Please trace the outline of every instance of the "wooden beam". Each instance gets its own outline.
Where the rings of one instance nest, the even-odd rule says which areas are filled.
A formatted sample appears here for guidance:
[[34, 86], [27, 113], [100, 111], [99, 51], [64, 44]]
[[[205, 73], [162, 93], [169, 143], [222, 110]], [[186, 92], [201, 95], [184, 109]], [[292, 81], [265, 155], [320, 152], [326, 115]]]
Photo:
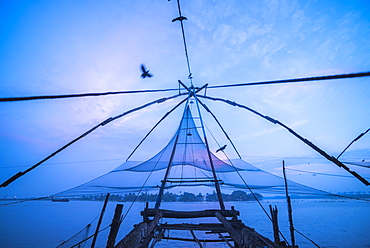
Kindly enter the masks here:
[[191, 228], [190, 230], [191, 234], [193, 237], [195, 241], [199, 246], [200, 248], [204, 248], [203, 247], [200, 240], [197, 238], [193, 230]]
[[110, 193], [107, 193], [100, 216], [97, 224], [96, 231], [95, 231], [91, 246], [91, 248], [94, 248], [95, 246], [100, 227], [105, 211], [107, 204], [109, 199]]
[[[163, 239], [170, 240], [184, 241], [193, 242], [197, 242], [193, 239], [180, 238], [174, 237], [163, 237]], [[200, 242], [205, 243], [221, 243], [225, 241], [221, 239], [216, 240], [208, 239], [198, 239]], [[231, 241], [233, 240], [228, 240]]]
[[193, 211], [179, 211], [167, 210], [159, 209], [161, 210], [155, 209], [146, 209], [140, 213], [142, 214], [140, 215], [151, 217], [156, 215], [157, 211], [161, 211], [163, 213], [163, 217], [166, 218], [195, 218], [212, 217], [216, 217], [215, 213], [219, 212], [222, 216], [227, 217], [233, 217], [237, 215], [240, 215], [240, 212], [235, 210], [213, 210]]
[[133, 230], [122, 239], [115, 247], [116, 248], [143, 247], [147, 247], [147, 242], [148, 244], [153, 236], [153, 232], [155, 229], [161, 217], [161, 213], [158, 213], [152, 221], [148, 223], [142, 222], [135, 226]]
[[169, 230], [192, 230], [211, 231], [211, 233], [214, 233], [227, 232], [223, 225], [220, 223], [208, 223], [192, 224], [185, 223], [181, 224], [161, 224], [160, 227], [161, 228]]
[[117, 204], [115, 210], [114, 218], [112, 220], [110, 231], [107, 243], [106, 248], [113, 248], [115, 243], [117, 234], [121, 223], [121, 218], [123, 206], [122, 204]]
[[278, 210], [276, 206], [273, 209], [272, 205], [269, 205], [271, 216], [273, 228], [274, 238], [274, 242], [277, 244], [281, 243], [280, 242], [279, 232], [278, 219]]
[[219, 213], [216, 213], [216, 216], [219, 220], [224, 226], [227, 230], [231, 237], [234, 241], [235, 242], [237, 247], [243, 248], [256, 247], [257, 247], [280, 248], [282, 248], [281, 247], [273, 243], [272, 241], [258, 233], [255, 230], [244, 225], [243, 229], [240, 231], [235, 230], [230, 222], [223, 216]]

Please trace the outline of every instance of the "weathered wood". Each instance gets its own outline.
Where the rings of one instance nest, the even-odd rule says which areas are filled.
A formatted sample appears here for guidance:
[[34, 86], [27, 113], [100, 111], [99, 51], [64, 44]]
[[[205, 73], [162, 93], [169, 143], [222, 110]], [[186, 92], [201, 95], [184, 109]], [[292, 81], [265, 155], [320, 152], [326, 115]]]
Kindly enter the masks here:
[[163, 214], [160, 212], [158, 212], [153, 219], [148, 225], [147, 230], [147, 232], [144, 238], [141, 243], [140, 247], [144, 247], [142, 248], [148, 247], [148, 246], [150, 242], [153, 238], [154, 234], [154, 232], [157, 226], [160, 219], [162, 218]]
[[[195, 240], [193, 239], [182, 238], [174, 237], [163, 237], [163, 239], [168, 240], [185, 241], [191, 242], [195, 242]], [[224, 242], [224, 240], [220, 239], [215, 240], [207, 239], [198, 239], [200, 242], [205, 243], [217, 243]], [[232, 241], [231, 239], [228, 241]]]
[[227, 238], [228, 237], [223, 236], [220, 232], [219, 234], [219, 237], [224, 241], [225, 241], [226, 244], [231, 248], [235, 248], [229, 241]]
[[171, 230], [198, 230], [205, 231], [209, 230], [214, 233], [225, 232], [227, 232], [223, 225], [220, 223], [208, 223], [192, 224], [184, 223], [182, 224], [161, 224], [160, 227], [164, 229]]
[[274, 239], [274, 243], [279, 244], [280, 242], [279, 230], [278, 221], [278, 210], [276, 206], [274, 208], [270, 205], [269, 205], [271, 216], [273, 228]]
[[216, 216], [219, 220], [224, 226], [227, 230], [231, 237], [234, 241], [235, 242], [237, 247], [244, 248], [268, 247], [271, 248], [279, 248], [281, 247], [277, 245], [272, 242], [272, 241], [258, 233], [253, 229], [246, 226], [245, 225], [241, 231], [239, 231], [235, 230], [229, 221], [223, 216], [219, 213], [216, 213]]
[[159, 212], [154, 218], [153, 220], [149, 222], [149, 224], [145, 222], [142, 222], [135, 226], [133, 230], [122, 239], [114, 248], [131, 248], [133, 247], [138, 248], [143, 247], [147, 247], [149, 243], [153, 236], [153, 233], [159, 221], [162, 216], [163, 215]]
[[115, 213], [113, 218], [112, 221], [110, 231], [108, 238], [107, 244], [106, 248], [113, 248], [115, 243], [117, 234], [121, 223], [121, 217], [123, 206], [122, 204], [117, 204], [115, 209]]
[[231, 237], [234, 241], [235, 242], [239, 245], [241, 244], [241, 238], [242, 238], [240, 234], [234, 229], [229, 221], [222, 215], [218, 212], [215, 213], [215, 214], [218, 219], [223, 225]]
[[276, 248], [280, 248], [282, 247], [278, 245], [273, 243], [273, 241], [272, 241], [266, 237], [263, 236], [250, 227], [245, 226], [241, 231], [242, 238], [242, 242], [240, 247], [251, 248], [261, 247]]
[[191, 234], [193, 237], [193, 238], [197, 244], [198, 244], [200, 248], [204, 248], [203, 247], [200, 241], [196, 236], [193, 230], [191, 228], [190, 230]]
[[283, 173], [285, 184], [285, 190], [287, 203], [288, 209], [288, 215], [290, 227], [290, 233], [292, 245], [293, 248], [295, 247], [295, 242], [294, 229], [292, 213], [292, 210], [290, 197], [288, 191], [288, 187], [286, 175], [285, 170], [285, 164], [284, 160], [282, 161], [283, 167]]
[[147, 232], [147, 226], [148, 224], [144, 222], [141, 222], [132, 229], [131, 232], [126, 235], [115, 247], [116, 248], [122, 248], [139, 247], [142, 238]]
[[99, 231], [100, 227], [105, 211], [109, 198], [110, 194], [111, 193], [107, 193], [103, 206], [98, 222], [94, 236], [92, 241], [91, 248], [94, 248], [95, 246], [96, 241]]
[[193, 211], [179, 211], [167, 210], [159, 209], [161, 210], [155, 209], [146, 209], [140, 213], [142, 214], [140, 215], [150, 217], [154, 216], [158, 212], [156, 211], [161, 211], [163, 213], [163, 217], [166, 218], [195, 218], [212, 217], [216, 217], [215, 213], [218, 212], [223, 216], [228, 217], [233, 217], [237, 215], [240, 215], [240, 212], [235, 210], [213, 210]]

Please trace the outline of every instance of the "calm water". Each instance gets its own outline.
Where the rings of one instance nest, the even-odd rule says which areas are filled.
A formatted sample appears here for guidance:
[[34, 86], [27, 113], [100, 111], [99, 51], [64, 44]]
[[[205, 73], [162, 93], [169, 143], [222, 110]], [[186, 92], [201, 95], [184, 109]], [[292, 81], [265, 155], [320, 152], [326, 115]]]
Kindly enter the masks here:
[[[0, 207], [0, 248], [18, 248], [22, 247], [33, 248], [43, 248], [56, 247], [60, 244], [74, 235], [99, 216], [103, 202], [86, 202], [78, 201], [64, 202], [36, 201]], [[350, 200], [293, 200], [293, 215], [295, 228], [311, 239], [321, 247], [329, 248], [352, 247], [370, 247], [370, 203], [366, 202]], [[226, 202], [228, 210], [232, 205], [242, 213], [240, 217], [246, 225], [254, 228], [260, 233], [272, 239], [272, 227], [265, 214], [255, 202]], [[132, 227], [136, 223], [141, 221], [140, 211], [144, 209], [144, 203], [135, 203], [122, 225], [117, 239], [122, 238]], [[261, 203], [267, 210], [269, 204], [278, 206], [279, 212], [279, 227], [288, 240], [290, 241], [285, 201], [276, 200], [265, 200]], [[217, 203], [163, 203], [162, 208], [166, 209], [187, 210], [217, 209]], [[109, 202], [101, 228], [106, 227], [110, 224], [117, 202]], [[161, 240], [155, 247], [199, 247], [190, 243], [175, 243]], [[297, 244], [302, 248], [316, 247], [296, 233]], [[109, 229], [100, 234], [96, 247], [105, 247], [107, 237]], [[192, 238], [189, 232], [177, 233], [171, 230], [171, 236]], [[210, 238], [210, 236], [200, 232], [196, 232], [197, 238]], [[208, 243], [204, 247], [225, 247], [227, 246]], [[124, 202], [124, 214], [131, 203]], [[177, 220], [177, 223], [192, 222], [185, 220]], [[90, 234], [94, 232], [96, 226], [92, 226]], [[80, 241], [83, 233], [75, 239]]]

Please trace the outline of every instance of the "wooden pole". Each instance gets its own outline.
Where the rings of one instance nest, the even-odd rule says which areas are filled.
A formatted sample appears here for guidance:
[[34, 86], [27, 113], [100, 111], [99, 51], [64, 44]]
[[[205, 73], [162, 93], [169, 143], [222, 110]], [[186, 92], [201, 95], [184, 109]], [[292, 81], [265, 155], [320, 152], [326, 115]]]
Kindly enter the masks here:
[[113, 248], [115, 243], [116, 238], [121, 222], [121, 218], [123, 206], [122, 204], [117, 204], [115, 209], [115, 213], [113, 218], [112, 220], [110, 232], [109, 234], [106, 248]]
[[274, 243], [279, 244], [280, 244], [279, 230], [278, 221], [278, 210], [276, 206], [274, 208], [270, 205], [269, 205], [271, 216], [273, 226], [274, 242]]
[[215, 187], [217, 195], [221, 210], [225, 210], [225, 207], [221, 191], [219, 183], [216, 172], [214, 166], [212, 158], [211, 153], [206, 135], [204, 127], [203, 120], [201, 115], [199, 105], [198, 100], [195, 96], [198, 112], [199, 118], [201, 125], [202, 130], [204, 139], [204, 143], [205, 143], [208, 155], [209, 162], [212, 170], [212, 174], [215, 182]]
[[111, 193], [107, 193], [103, 207], [101, 212], [100, 217], [98, 221], [95, 233], [93, 239], [91, 246], [91, 248], [94, 248], [95, 246], [96, 241], [99, 231], [103, 216], [104, 216], [105, 211], [108, 201], [110, 194]]
[[293, 248], [295, 248], [295, 244], [294, 229], [292, 213], [292, 210], [290, 197], [288, 193], [288, 188], [286, 176], [285, 169], [285, 163], [283, 159], [283, 173], [285, 184], [285, 189], [287, 202], [288, 208], [288, 215], [290, 226], [290, 233], [292, 245]]

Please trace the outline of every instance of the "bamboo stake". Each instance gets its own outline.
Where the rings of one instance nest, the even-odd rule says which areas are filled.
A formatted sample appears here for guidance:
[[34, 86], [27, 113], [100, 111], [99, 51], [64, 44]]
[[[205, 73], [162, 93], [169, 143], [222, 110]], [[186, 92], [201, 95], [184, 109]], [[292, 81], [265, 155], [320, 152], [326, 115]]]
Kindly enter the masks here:
[[295, 244], [294, 229], [292, 213], [292, 210], [290, 197], [288, 194], [288, 188], [286, 176], [285, 169], [285, 163], [283, 159], [283, 173], [285, 184], [286, 197], [287, 201], [288, 209], [288, 215], [290, 226], [290, 233], [292, 245], [293, 248], [295, 248]]
[[108, 201], [110, 194], [111, 193], [107, 193], [105, 200], [100, 216], [96, 229], [93, 239], [91, 246], [91, 248], [94, 248], [95, 246], [96, 241], [99, 231], [100, 227], [105, 211]]
[[109, 234], [106, 248], [113, 248], [115, 243], [117, 234], [121, 223], [121, 218], [123, 205], [121, 204], [117, 204], [115, 210], [114, 218], [112, 220], [110, 232]]

